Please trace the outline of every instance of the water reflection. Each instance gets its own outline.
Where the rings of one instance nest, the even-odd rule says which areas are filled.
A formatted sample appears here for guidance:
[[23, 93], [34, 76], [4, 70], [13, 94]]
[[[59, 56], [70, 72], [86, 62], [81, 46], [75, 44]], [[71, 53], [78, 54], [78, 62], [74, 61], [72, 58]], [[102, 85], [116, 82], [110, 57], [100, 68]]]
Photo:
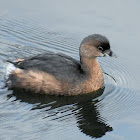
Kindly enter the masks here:
[[[65, 121], [65, 117], [70, 117], [73, 113], [77, 121], [77, 124], [75, 124], [79, 127], [80, 131], [89, 136], [96, 138], [102, 137], [106, 132], [114, 130], [106, 123], [106, 122], [102, 120], [102, 122], [98, 120], [101, 120], [99, 111], [97, 109], [96, 103], [98, 103], [99, 102], [97, 98], [99, 96], [103, 94], [104, 88], [99, 90], [97, 92], [91, 93], [85, 95], [73, 96], [61, 96], [49, 95], [37, 94], [30, 92], [26, 92], [28, 91], [14, 89], [13, 93], [7, 96], [8, 99], [14, 96], [15, 97], [16, 97], [15, 101], [20, 100], [21, 102], [25, 102], [29, 104], [33, 104], [34, 105], [32, 109], [32, 110], [36, 110], [37, 109], [42, 110], [48, 112], [49, 116], [45, 117], [44, 119], [51, 117], [51, 121], [61, 118], [63, 122], [64, 119]], [[60, 115], [54, 119], [54, 115], [55, 116], [52, 112], [53, 109], [59, 108], [60, 106], [61, 108], [62, 113], [64, 110], [65, 114], [66, 115]], [[71, 105], [71, 107], [67, 107], [67, 105]], [[54, 113], [59, 113], [59, 111]]]

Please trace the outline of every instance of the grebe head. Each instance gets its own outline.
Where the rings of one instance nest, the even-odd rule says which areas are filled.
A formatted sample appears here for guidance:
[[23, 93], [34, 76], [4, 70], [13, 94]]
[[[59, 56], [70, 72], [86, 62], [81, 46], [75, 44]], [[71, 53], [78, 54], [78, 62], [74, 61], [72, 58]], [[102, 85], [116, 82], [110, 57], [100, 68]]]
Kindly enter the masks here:
[[108, 39], [106, 37], [99, 34], [94, 34], [92, 35], [88, 35], [90, 36], [85, 37], [81, 43], [80, 48], [80, 56], [83, 57], [94, 58], [98, 57], [107, 56], [107, 55], [113, 57], [117, 57], [110, 48], [110, 44]]

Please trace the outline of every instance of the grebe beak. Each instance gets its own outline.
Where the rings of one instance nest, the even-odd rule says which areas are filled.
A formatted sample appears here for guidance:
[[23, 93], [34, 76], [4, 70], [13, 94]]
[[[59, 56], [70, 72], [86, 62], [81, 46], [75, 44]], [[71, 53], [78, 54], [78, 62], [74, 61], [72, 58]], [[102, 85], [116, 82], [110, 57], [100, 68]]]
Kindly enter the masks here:
[[109, 50], [105, 50], [104, 52], [104, 56], [108, 56], [107, 55], [111, 57], [117, 58], [117, 56], [110, 48]]

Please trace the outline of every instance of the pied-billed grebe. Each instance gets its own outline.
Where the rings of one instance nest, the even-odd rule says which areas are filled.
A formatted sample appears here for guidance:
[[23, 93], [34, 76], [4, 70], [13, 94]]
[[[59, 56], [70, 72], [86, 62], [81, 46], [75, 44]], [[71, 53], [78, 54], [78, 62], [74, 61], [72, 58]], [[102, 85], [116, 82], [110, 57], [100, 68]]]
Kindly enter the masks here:
[[[97, 57], [109, 55], [110, 56], [115, 56], [115, 54], [111, 51], [109, 41], [106, 37], [98, 34], [93, 34], [83, 39], [81, 43], [79, 53], [80, 51], [80, 61], [78, 61], [69, 56], [63, 55], [65, 54], [47, 53], [41, 54], [36, 56], [24, 59], [20, 59], [17, 61], [12, 63], [13, 67], [12, 71], [9, 75], [8, 79], [7, 80], [7, 85], [11, 88], [16, 88], [30, 90], [36, 93], [54, 94], [59, 95], [74, 95], [83, 94], [95, 91], [103, 87], [104, 83], [104, 80], [101, 68], [97, 60]], [[7, 69], [8, 71], [8, 66]]]

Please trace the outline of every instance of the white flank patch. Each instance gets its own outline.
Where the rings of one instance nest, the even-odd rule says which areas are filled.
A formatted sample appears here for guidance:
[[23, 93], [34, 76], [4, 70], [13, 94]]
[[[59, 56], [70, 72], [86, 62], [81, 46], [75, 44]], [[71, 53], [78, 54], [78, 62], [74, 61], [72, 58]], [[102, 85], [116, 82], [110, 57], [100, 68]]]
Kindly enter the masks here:
[[6, 72], [5, 76], [6, 80], [7, 80], [9, 76], [16, 68], [14, 65], [15, 64], [9, 63], [8, 64], [6, 68]]

